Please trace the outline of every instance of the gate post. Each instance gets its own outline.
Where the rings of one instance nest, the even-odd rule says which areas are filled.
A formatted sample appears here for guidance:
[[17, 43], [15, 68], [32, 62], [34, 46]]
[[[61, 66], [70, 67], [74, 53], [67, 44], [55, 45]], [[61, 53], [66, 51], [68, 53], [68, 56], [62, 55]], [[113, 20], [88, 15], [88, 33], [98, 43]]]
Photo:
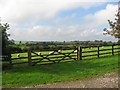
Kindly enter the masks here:
[[82, 47], [78, 46], [77, 51], [77, 60], [82, 60]]
[[28, 64], [31, 65], [32, 65], [31, 56], [31, 50], [28, 50]]
[[112, 45], [112, 55], [114, 55], [114, 45]]
[[11, 54], [12, 53], [8, 54], [8, 58], [10, 66], [12, 66], [12, 61]]
[[98, 48], [97, 54], [98, 52], [98, 59], [100, 56], [100, 51], [99, 46], [97, 46]]

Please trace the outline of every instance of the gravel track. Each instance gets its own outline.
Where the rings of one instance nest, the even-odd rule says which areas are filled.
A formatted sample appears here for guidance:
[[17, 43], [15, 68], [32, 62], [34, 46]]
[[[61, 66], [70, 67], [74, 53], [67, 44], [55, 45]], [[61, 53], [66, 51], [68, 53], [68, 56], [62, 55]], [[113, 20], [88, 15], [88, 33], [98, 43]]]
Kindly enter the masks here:
[[108, 73], [102, 76], [95, 78], [94, 78], [87, 80], [79, 80], [67, 82], [54, 83], [50, 84], [43, 84], [35, 86], [35, 88], [118, 88], [118, 73], [116, 72], [111, 72], [113, 73]]

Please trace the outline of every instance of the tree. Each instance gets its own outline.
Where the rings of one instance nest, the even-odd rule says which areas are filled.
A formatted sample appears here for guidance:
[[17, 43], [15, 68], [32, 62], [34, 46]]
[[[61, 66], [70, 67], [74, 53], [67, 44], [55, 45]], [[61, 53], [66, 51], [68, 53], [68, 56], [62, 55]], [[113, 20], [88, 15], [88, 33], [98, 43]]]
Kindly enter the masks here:
[[[105, 31], [104, 35], [108, 34], [115, 37], [116, 39], [117, 37], [120, 42], [120, 6], [118, 4], [118, 11], [116, 15], [115, 13], [115, 21], [108, 20], [108, 22], [110, 26], [110, 28], [109, 29], [105, 28], [104, 31]], [[120, 2], [119, 1], [119, 3], [120, 3]]]
[[19, 41], [19, 44], [22, 44], [22, 41]]
[[[0, 37], [2, 45], [2, 55], [8, 54], [9, 52], [8, 47], [9, 49], [9, 43], [11, 43], [11, 42], [8, 37], [11, 35], [9, 34], [7, 34], [7, 30], [9, 30], [9, 24], [7, 23], [4, 24], [0, 23], [0, 35], [1, 33]], [[12, 41], [13, 43], [13, 40]]]

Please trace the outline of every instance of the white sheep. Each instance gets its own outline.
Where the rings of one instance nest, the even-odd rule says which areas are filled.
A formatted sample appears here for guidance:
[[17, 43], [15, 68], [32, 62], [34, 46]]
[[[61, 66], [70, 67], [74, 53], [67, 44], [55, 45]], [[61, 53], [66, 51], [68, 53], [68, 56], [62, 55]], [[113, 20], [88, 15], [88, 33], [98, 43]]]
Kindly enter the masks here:
[[18, 52], [17, 57], [20, 58], [20, 54]]
[[61, 53], [62, 51], [63, 50], [59, 50], [57, 51]]
[[49, 54], [53, 54], [54, 52], [55, 51], [51, 51], [50, 53], [49, 51]]
[[38, 55], [41, 55], [41, 52], [39, 52]]
[[75, 50], [74, 53], [77, 53], [77, 50]]

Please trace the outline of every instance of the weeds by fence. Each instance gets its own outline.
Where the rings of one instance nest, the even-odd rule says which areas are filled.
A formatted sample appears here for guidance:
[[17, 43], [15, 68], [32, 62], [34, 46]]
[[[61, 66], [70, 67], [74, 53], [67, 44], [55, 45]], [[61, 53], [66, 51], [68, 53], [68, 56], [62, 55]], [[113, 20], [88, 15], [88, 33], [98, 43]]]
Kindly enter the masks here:
[[56, 63], [68, 61], [82, 60], [96, 57], [97, 58], [103, 57], [104, 56], [113, 55], [120, 54], [120, 46], [118, 45], [113, 45], [111, 46], [100, 46], [84, 47], [80, 46], [71, 48], [71, 49], [64, 50], [61, 48], [62, 49], [58, 48], [60, 49], [57, 48], [50, 52], [49, 50], [42, 53], [42, 52], [39, 53], [35, 51], [30, 50], [26, 53], [27, 54], [22, 56], [24, 57], [13, 57], [15, 56], [11, 57], [10, 61], [9, 59], [9, 63], [12, 65], [15, 64], [19, 64], [28, 63], [30, 65], [34, 65], [38, 63], [43, 64], [52, 63]]

